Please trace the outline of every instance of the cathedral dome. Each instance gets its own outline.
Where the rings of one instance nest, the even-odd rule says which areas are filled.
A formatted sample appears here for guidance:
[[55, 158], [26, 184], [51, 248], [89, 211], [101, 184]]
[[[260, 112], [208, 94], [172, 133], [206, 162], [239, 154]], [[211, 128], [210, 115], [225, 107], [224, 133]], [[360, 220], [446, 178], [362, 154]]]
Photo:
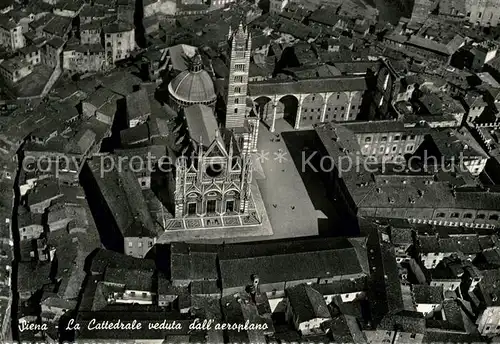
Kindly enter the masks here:
[[212, 79], [208, 73], [202, 69], [201, 57], [197, 54], [190, 62], [189, 69], [182, 72], [178, 75], [169, 83], [168, 88], [170, 95], [177, 104], [184, 107], [196, 104], [213, 104], [216, 100], [216, 96]]

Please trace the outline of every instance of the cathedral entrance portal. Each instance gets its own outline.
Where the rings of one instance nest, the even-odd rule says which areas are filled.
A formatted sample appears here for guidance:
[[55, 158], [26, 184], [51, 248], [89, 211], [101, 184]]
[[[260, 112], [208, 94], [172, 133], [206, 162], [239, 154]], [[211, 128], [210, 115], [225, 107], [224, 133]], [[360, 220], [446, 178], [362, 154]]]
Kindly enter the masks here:
[[227, 201], [226, 202], [226, 212], [233, 212], [234, 210], [234, 202], [233, 200], [229, 200]]
[[197, 206], [198, 205], [194, 202], [188, 204], [188, 215], [196, 215]]
[[215, 214], [216, 208], [216, 200], [207, 200], [206, 207], [206, 213], [209, 214]]

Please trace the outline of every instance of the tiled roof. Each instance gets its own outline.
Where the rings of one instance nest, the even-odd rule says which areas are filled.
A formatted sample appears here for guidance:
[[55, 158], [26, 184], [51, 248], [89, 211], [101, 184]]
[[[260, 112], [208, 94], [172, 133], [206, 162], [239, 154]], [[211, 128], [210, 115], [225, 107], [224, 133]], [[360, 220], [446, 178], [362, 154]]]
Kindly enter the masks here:
[[363, 91], [367, 89], [366, 81], [364, 77], [336, 77], [332, 78], [321, 78], [301, 80], [293, 82], [271, 81], [266, 81], [249, 83], [248, 87], [250, 96], [269, 95], [283, 95], [307, 93], [335, 92], [354, 91]]
[[236, 245], [226, 246], [219, 255], [222, 284], [224, 288], [244, 286], [250, 283], [252, 274], [258, 274], [261, 284], [329, 277], [362, 273], [362, 269], [355, 250], [347, 240], [339, 239], [323, 240], [303, 240], [295, 242], [260, 243], [259, 245]]
[[301, 322], [303, 322], [318, 318], [330, 318], [331, 316], [323, 296], [317, 291], [310, 286], [305, 284], [301, 284], [285, 290], [290, 304], [294, 313], [298, 316]]

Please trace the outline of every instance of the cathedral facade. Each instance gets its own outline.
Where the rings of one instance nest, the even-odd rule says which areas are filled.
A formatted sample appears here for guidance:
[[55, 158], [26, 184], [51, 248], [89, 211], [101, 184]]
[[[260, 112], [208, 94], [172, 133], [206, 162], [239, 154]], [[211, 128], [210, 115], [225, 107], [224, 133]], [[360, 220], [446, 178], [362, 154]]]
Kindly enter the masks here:
[[[253, 168], [251, 154], [256, 148], [259, 120], [254, 114], [252, 103], [247, 101], [248, 72], [251, 48], [251, 40], [249, 32], [241, 25], [234, 32], [230, 29], [230, 71], [226, 101], [226, 113], [223, 121], [218, 121], [213, 106], [214, 96], [212, 79], [201, 69], [201, 59], [193, 58], [190, 69], [179, 74], [169, 85], [170, 100], [176, 105], [179, 115], [177, 127], [174, 131], [176, 139], [174, 149], [176, 157], [175, 169], [171, 179], [171, 199], [173, 203], [174, 219], [179, 219], [196, 227], [234, 227], [260, 224], [261, 220], [255, 206], [251, 188]], [[188, 89], [182, 85], [189, 85]]]
[[[189, 153], [176, 160], [175, 211], [175, 217], [184, 217], [215, 216], [226, 215], [231, 216], [248, 213], [251, 196], [252, 166], [249, 154], [242, 152], [233, 131], [225, 129], [218, 129], [215, 125], [215, 118], [210, 108], [201, 104], [185, 109], [187, 142], [189, 146], [185, 151]], [[203, 122], [205, 126], [200, 133], [190, 124]], [[207, 128], [215, 129], [208, 133]], [[198, 140], [194, 136], [199, 136]]]

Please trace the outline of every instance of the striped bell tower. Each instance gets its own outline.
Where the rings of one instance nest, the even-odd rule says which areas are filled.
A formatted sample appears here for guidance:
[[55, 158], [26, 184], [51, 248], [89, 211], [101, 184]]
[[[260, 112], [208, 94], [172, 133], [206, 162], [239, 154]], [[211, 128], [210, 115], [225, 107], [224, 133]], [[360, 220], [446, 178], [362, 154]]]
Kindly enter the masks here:
[[226, 128], [241, 128], [245, 125], [247, 89], [249, 68], [251, 51], [251, 35], [248, 30], [240, 23], [238, 28], [234, 33], [230, 27], [229, 33], [230, 45], [231, 49], [230, 53], [230, 57], [228, 94], [226, 104]]

